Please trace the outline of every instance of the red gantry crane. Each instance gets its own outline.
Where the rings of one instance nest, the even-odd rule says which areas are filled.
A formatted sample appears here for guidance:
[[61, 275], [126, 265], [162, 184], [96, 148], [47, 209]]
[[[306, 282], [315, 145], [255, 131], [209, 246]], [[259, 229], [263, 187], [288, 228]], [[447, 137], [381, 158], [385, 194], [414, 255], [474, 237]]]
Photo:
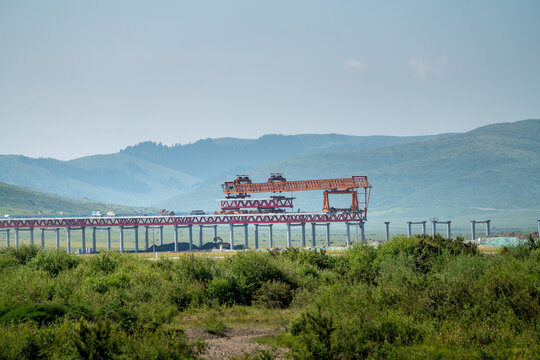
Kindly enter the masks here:
[[[334, 211], [346, 211], [357, 212], [362, 211], [364, 217], [366, 217], [371, 188], [366, 176], [353, 176], [349, 178], [291, 181], [287, 181], [281, 173], [272, 173], [267, 182], [261, 183], [253, 183], [247, 175], [238, 175], [234, 181], [226, 182], [221, 186], [228, 199], [244, 199], [254, 193], [279, 193], [287, 191], [302, 191], [323, 190], [323, 211], [327, 212]], [[352, 198], [351, 207], [346, 209], [337, 209], [330, 207], [329, 200], [329, 194], [351, 194]], [[363, 205], [363, 209], [359, 210], [358, 191], [361, 191], [362, 199], [360, 204]], [[273, 195], [272, 199], [283, 199], [283, 197]]]

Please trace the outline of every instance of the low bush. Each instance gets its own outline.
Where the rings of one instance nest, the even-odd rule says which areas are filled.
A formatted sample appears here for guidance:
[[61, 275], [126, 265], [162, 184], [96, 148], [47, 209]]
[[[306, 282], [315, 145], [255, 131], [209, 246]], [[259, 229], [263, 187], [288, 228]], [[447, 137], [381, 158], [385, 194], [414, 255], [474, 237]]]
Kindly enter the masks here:
[[61, 250], [54, 249], [56, 250], [39, 251], [35, 257], [29, 262], [29, 265], [37, 269], [43, 270], [47, 272], [52, 276], [56, 276], [61, 271], [73, 268], [79, 264], [79, 258], [75, 255], [71, 255], [66, 253]]
[[284, 308], [288, 307], [291, 303], [294, 297], [294, 293], [289, 285], [285, 283], [278, 281], [270, 281], [264, 283], [257, 291], [254, 296], [254, 303], [261, 306], [268, 308]]
[[37, 255], [41, 250], [37, 246], [33, 245], [22, 245], [18, 247], [10, 247], [0, 250], [0, 254], [7, 256], [11, 256], [15, 258], [21, 265], [25, 265], [27, 263], [32, 259], [37, 256]]

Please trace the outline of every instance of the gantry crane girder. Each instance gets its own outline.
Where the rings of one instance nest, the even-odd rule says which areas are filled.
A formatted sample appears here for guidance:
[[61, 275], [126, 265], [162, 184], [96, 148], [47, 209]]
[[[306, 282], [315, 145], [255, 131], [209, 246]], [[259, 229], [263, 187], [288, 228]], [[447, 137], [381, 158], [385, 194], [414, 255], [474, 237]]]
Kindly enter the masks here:
[[252, 193], [284, 192], [285, 191], [304, 191], [323, 190], [323, 211], [331, 211], [334, 209], [329, 205], [328, 194], [352, 194], [352, 202], [350, 210], [354, 212], [359, 211], [358, 193], [359, 189], [363, 189], [363, 197], [362, 202], [364, 206], [363, 211], [366, 215], [368, 205], [371, 187], [366, 176], [353, 176], [349, 178], [323, 179], [313, 180], [287, 181], [280, 173], [273, 173], [268, 182], [260, 183], [254, 183], [245, 175], [238, 176], [236, 180], [229, 182], [225, 182], [222, 186], [224, 193], [230, 198], [243, 198], [248, 196]]

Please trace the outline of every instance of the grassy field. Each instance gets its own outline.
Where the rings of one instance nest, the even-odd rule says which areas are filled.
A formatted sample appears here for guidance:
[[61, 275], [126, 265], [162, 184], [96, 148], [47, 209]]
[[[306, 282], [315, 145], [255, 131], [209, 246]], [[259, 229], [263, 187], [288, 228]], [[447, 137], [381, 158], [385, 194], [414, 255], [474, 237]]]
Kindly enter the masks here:
[[[263, 346], [225, 358], [264, 359], [287, 356], [294, 359], [410, 358], [536, 359], [540, 351], [540, 292], [537, 287], [540, 276], [540, 244], [532, 238], [520, 246], [500, 249], [485, 256], [474, 245], [455, 240], [426, 236], [410, 238], [397, 237], [376, 247], [362, 246], [331, 254], [321, 251], [290, 249], [283, 251], [247, 251], [217, 254], [160, 254], [159, 260], [150, 261], [141, 254], [102, 253], [89, 256], [77, 256], [54, 250], [43, 251], [30, 246], [0, 250], [0, 359], [74, 358], [161, 359], [199, 358], [207, 355], [216, 343], [223, 347], [227, 341], [237, 348], [251, 345], [236, 341], [236, 334], [260, 334], [249, 338]], [[202, 340], [192, 334], [203, 334]]]

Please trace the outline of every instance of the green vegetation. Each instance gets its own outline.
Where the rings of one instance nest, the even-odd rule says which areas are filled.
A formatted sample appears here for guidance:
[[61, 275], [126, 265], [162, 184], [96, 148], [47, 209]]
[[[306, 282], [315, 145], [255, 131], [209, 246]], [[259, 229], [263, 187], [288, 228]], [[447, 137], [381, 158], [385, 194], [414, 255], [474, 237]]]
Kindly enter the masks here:
[[102, 203], [85, 199], [78, 199], [70, 198], [38, 190], [7, 184], [0, 181], [0, 215], [8, 214], [16, 216], [34, 216], [38, 215], [59, 216], [61, 212], [66, 215], [80, 215], [89, 216], [93, 210], [101, 210], [105, 215], [107, 211], [112, 211], [120, 214], [124, 213], [133, 214], [146, 209]]
[[244, 251], [218, 260], [200, 256], [182, 256], [176, 261], [165, 259], [154, 261], [117, 253], [102, 253], [96, 256], [78, 257], [55, 251], [42, 251], [30, 246], [0, 250], [0, 359], [74, 358], [165, 359], [201, 357], [204, 345], [187, 338], [183, 331], [194, 326], [219, 336], [228, 327], [274, 327], [285, 331], [259, 339], [268, 349], [246, 354], [242, 358], [272, 359], [274, 347], [289, 347], [289, 357], [296, 359], [418, 358], [537, 358], [540, 351], [540, 252], [538, 241], [532, 238], [519, 247], [503, 248], [494, 255], [482, 255], [476, 247], [460, 239], [450, 240], [437, 236], [420, 236], [413, 238], [397, 237], [377, 248], [362, 246], [352, 248], [340, 255], [330, 256], [326, 252], [291, 249], [281, 252]]

